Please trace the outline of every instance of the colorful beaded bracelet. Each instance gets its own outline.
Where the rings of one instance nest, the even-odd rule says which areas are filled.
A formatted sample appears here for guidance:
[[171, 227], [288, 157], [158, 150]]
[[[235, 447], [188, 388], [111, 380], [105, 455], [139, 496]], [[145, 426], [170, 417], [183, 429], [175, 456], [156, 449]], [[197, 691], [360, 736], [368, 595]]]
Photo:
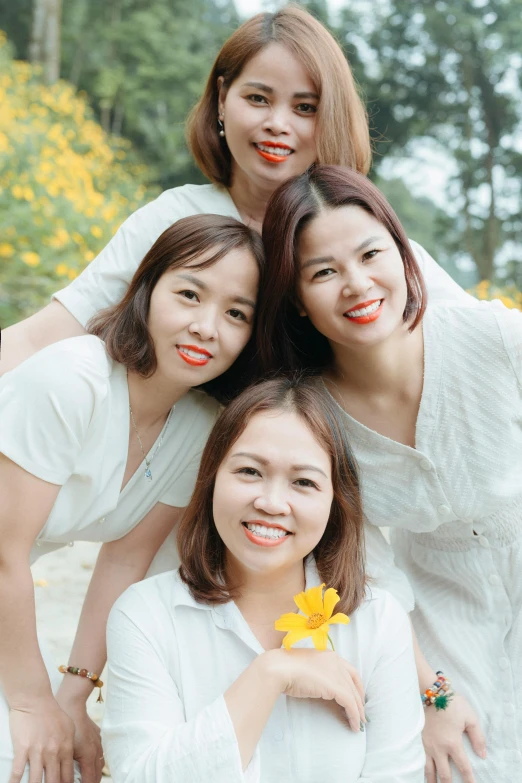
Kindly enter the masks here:
[[101, 689], [104, 684], [96, 673], [90, 672], [86, 669], [81, 669], [77, 667], [61, 665], [58, 668], [61, 673], [66, 674], [67, 673], [90, 679], [95, 687], [99, 688], [99, 693], [97, 702], [103, 702], [102, 692]]
[[444, 676], [442, 671], [436, 671], [437, 679], [434, 684], [421, 695], [421, 699], [425, 708], [433, 704], [437, 711], [446, 709], [454, 695], [454, 693], [451, 689], [451, 685], [448, 679]]

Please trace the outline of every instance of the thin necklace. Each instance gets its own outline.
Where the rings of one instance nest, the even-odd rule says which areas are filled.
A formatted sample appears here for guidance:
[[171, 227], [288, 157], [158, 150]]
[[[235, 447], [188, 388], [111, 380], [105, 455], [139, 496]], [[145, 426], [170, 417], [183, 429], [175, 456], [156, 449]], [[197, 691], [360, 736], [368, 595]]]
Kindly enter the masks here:
[[175, 406], [173, 406], [170, 410], [158, 442], [150, 460], [148, 459], [143, 446], [135, 421], [131, 406], [129, 405], [130, 414], [134, 428], [142, 453], [146, 465], [146, 469], [144, 475], [148, 481], [152, 481], [152, 474], [150, 468], [150, 466], [160, 447], [169, 424], [170, 418]]

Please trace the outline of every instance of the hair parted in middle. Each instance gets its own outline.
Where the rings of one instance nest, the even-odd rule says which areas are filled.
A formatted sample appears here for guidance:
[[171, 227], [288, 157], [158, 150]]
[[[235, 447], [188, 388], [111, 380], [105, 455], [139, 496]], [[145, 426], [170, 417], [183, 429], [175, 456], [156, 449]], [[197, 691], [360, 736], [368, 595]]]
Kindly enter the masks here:
[[[263, 278], [265, 264], [262, 240], [258, 233], [232, 217], [210, 214], [199, 214], [182, 218], [171, 225], [158, 237], [141, 262], [122, 300], [118, 303], [102, 311], [92, 318], [87, 327], [88, 331], [104, 340], [107, 351], [112, 358], [143, 377], [150, 377], [156, 369], [157, 363], [153, 342], [148, 329], [148, 318], [152, 293], [161, 276], [168, 271], [188, 265], [197, 270], [209, 268], [233, 249], [242, 249], [251, 254], [258, 267], [261, 285]], [[221, 375], [199, 387], [224, 403], [235, 396], [250, 383], [254, 375], [254, 336], [252, 335], [246, 347], [230, 368]]]
[[213, 517], [213, 496], [217, 472], [227, 455], [254, 416], [263, 413], [288, 411], [298, 415], [331, 459], [333, 498], [329, 519], [323, 536], [313, 551], [319, 575], [322, 581], [338, 591], [340, 599], [338, 611], [351, 613], [359, 606], [364, 597], [366, 582], [364, 563], [364, 523], [357, 468], [347, 437], [340, 410], [317, 378], [300, 375], [293, 377], [284, 376], [263, 381], [250, 387], [228, 405], [217, 420], [204, 449], [193, 496], [177, 529], [177, 542], [181, 565], [179, 570], [180, 576], [196, 600], [213, 604], [229, 602], [240, 594], [242, 586], [229, 583], [226, 572], [226, 548], [218, 533]]
[[403, 318], [412, 331], [421, 322], [427, 303], [427, 294], [422, 274], [401, 223], [386, 198], [368, 178], [348, 168], [330, 165], [318, 165], [301, 175], [289, 179], [276, 190], [269, 201], [263, 225], [263, 238], [267, 260], [265, 287], [258, 301], [257, 326], [257, 343], [260, 374], [277, 371], [317, 371], [327, 367], [333, 356], [327, 338], [318, 332], [308, 318], [299, 315], [297, 304], [298, 298], [299, 264], [297, 256], [298, 241], [302, 231], [322, 210], [350, 206], [360, 207], [371, 215], [391, 234], [403, 261], [407, 288], [407, 300]]
[[231, 185], [231, 155], [225, 139], [220, 138], [217, 125], [219, 96], [218, 78], [223, 77], [225, 90], [237, 79], [248, 62], [270, 43], [277, 43], [285, 47], [304, 64], [320, 96], [316, 120], [315, 136], [318, 162], [345, 165], [364, 173], [368, 172], [371, 162], [371, 149], [367, 115], [348, 62], [336, 40], [328, 30], [306, 10], [291, 4], [274, 13], [260, 13], [243, 23], [224, 44], [213, 65], [203, 95], [190, 114], [187, 124], [187, 141], [200, 170], [213, 182], [227, 187]]

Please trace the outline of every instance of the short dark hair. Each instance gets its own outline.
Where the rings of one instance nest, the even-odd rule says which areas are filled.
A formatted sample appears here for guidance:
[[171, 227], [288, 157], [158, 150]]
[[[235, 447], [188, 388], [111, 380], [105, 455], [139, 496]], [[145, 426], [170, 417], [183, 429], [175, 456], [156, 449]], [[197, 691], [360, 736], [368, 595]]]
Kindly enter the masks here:
[[320, 370], [329, 364], [333, 355], [327, 338], [318, 332], [308, 318], [300, 317], [295, 304], [299, 272], [297, 249], [299, 237], [305, 226], [325, 208], [333, 209], [345, 206], [358, 206], [370, 214], [384, 226], [391, 235], [403, 260], [407, 289], [407, 302], [403, 316], [404, 322], [411, 321], [410, 331], [419, 324], [426, 308], [427, 298], [423, 277], [403, 227], [386, 198], [368, 178], [348, 168], [330, 165], [318, 165], [301, 175], [289, 179], [276, 190], [269, 202], [263, 226], [263, 238], [267, 260], [266, 286], [258, 301], [257, 340], [261, 373], [274, 370]]
[[253, 416], [266, 411], [287, 410], [296, 414], [309, 428], [322, 447], [330, 455], [334, 495], [329, 519], [323, 535], [313, 552], [321, 580], [338, 590], [340, 598], [339, 611], [353, 612], [363, 600], [366, 581], [364, 566], [364, 526], [357, 468], [347, 437], [342, 414], [318, 378], [300, 376], [274, 378], [249, 387], [226, 408], [215, 424], [204, 450], [193, 496], [177, 529], [177, 543], [181, 562], [180, 576], [197, 600], [213, 604], [225, 603], [240, 594], [241, 586], [229, 583], [225, 570], [225, 545], [219, 535], [213, 519], [213, 498], [216, 475], [222, 462]]
[[[92, 318], [87, 327], [88, 331], [104, 340], [108, 353], [112, 358], [143, 377], [150, 377], [158, 366], [153, 343], [148, 327], [148, 318], [152, 293], [157, 283], [164, 273], [204, 258], [202, 262], [191, 264], [196, 270], [210, 267], [232, 250], [243, 248], [252, 254], [259, 269], [261, 282], [264, 270], [264, 252], [259, 234], [234, 218], [210, 214], [199, 214], [180, 219], [165, 230], [154, 243], [139, 265], [123, 298], [119, 303], [102, 311]], [[224, 402], [237, 394], [251, 381], [253, 373], [254, 339], [253, 335], [240, 356], [226, 372], [200, 387], [219, 400]]]

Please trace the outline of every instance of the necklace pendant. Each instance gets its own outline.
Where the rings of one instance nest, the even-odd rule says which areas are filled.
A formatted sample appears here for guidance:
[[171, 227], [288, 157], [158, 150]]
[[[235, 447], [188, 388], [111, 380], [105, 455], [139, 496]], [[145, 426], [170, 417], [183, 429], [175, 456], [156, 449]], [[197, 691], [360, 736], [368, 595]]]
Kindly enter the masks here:
[[152, 475], [151, 471], [149, 467], [148, 466], [144, 474], [146, 479], [149, 481], [152, 481]]

